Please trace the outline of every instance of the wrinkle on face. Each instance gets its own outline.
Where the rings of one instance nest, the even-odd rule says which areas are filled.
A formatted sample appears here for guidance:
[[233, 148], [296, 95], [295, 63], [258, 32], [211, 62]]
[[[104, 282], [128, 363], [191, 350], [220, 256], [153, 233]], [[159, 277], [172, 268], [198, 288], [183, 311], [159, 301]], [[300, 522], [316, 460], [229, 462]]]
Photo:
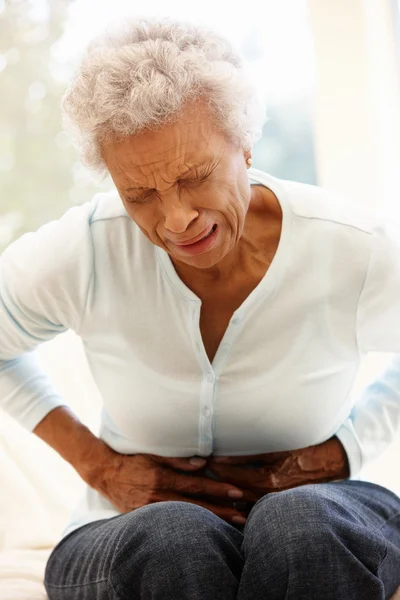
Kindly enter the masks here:
[[[216, 127], [205, 106], [196, 104], [187, 106], [182, 112], [178, 121], [169, 124], [157, 131], [147, 130], [119, 141], [110, 143], [103, 148], [103, 156], [122, 201], [129, 215], [149, 240], [169, 253], [174, 265], [182, 271], [191, 273], [196, 269], [197, 275], [212, 281], [225, 278], [248, 260], [249, 254], [253, 254], [254, 237], [251, 230], [246, 231], [246, 217], [253, 194], [248, 178], [244, 152]], [[193, 238], [214, 222], [219, 226], [217, 242], [210, 251], [196, 256], [184, 255], [173, 242]], [[205, 170], [212, 172], [205, 181], [187, 182], [187, 177], [196, 178]], [[144, 192], [146, 199], [138, 203], [134, 200]], [[141, 188], [136, 191], [128, 188]]]

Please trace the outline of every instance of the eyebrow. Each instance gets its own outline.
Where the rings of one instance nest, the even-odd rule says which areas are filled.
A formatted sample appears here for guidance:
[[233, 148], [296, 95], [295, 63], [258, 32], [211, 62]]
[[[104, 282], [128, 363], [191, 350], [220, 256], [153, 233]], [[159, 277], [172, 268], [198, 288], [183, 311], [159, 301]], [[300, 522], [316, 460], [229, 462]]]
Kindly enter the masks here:
[[[195, 165], [188, 170], [184, 175], [180, 176], [180, 178], [183, 178], [190, 175], [196, 168], [200, 169], [204, 167], [208, 162], [209, 164], [209, 159], [207, 159], [201, 163]], [[147, 189], [151, 189], [151, 188], [140, 186], [136, 187], [130, 187], [123, 190], [125, 192], [142, 190]]]

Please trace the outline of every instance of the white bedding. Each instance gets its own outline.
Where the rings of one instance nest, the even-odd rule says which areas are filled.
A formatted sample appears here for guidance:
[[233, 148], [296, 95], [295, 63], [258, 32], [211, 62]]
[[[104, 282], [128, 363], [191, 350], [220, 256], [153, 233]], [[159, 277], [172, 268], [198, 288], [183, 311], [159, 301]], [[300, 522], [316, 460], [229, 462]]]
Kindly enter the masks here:
[[[44, 569], [51, 550], [57, 543], [83, 490], [84, 484], [69, 464], [62, 460], [58, 454], [38, 438], [21, 427], [7, 415], [0, 411], [0, 600], [47, 600], [43, 583]], [[95, 430], [100, 403], [99, 395], [91, 378], [79, 338], [71, 331], [40, 347], [38, 353], [43, 366], [55, 384], [57, 389], [81, 420]]]
[[47, 600], [43, 582], [44, 571], [48, 556], [56, 543], [70, 509], [57, 498], [60, 491], [50, 489], [49, 464], [45, 463], [46, 467], [42, 472], [40, 457], [48, 448], [10, 421], [5, 415], [0, 414], [0, 488], [2, 492], [0, 496], [0, 600]]
[[22, 550], [14, 549], [0, 552], [0, 600], [48, 600], [43, 583], [44, 569], [51, 549]]

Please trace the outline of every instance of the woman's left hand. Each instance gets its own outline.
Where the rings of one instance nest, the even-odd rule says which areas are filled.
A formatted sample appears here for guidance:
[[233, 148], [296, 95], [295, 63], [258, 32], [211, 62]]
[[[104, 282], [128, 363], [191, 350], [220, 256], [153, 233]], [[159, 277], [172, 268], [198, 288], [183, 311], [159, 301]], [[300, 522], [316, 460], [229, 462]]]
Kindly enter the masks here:
[[[349, 478], [349, 466], [346, 453], [339, 439], [335, 436], [320, 444], [292, 451], [276, 452], [249, 456], [217, 457], [212, 456], [208, 459], [206, 468], [216, 475], [220, 480], [234, 485], [242, 489], [250, 491], [259, 498], [268, 493], [280, 491], [311, 483], [318, 483]], [[244, 468], [252, 463], [259, 463], [252, 468]]]

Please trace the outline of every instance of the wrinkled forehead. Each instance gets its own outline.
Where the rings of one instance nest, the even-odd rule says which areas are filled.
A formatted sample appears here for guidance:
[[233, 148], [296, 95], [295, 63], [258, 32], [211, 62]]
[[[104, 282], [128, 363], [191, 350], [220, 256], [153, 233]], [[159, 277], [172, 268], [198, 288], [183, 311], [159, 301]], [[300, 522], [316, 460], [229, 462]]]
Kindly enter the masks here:
[[223, 133], [215, 126], [213, 121], [208, 114], [200, 113], [186, 115], [174, 122], [165, 125], [157, 130], [146, 130], [138, 134], [105, 144], [102, 149], [103, 158], [113, 178], [126, 178], [126, 182], [133, 181], [140, 185], [147, 186], [150, 180], [159, 175], [170, 183], [175, 180], [206, 164], [212, 164], [221, 159], [231, 143]]

